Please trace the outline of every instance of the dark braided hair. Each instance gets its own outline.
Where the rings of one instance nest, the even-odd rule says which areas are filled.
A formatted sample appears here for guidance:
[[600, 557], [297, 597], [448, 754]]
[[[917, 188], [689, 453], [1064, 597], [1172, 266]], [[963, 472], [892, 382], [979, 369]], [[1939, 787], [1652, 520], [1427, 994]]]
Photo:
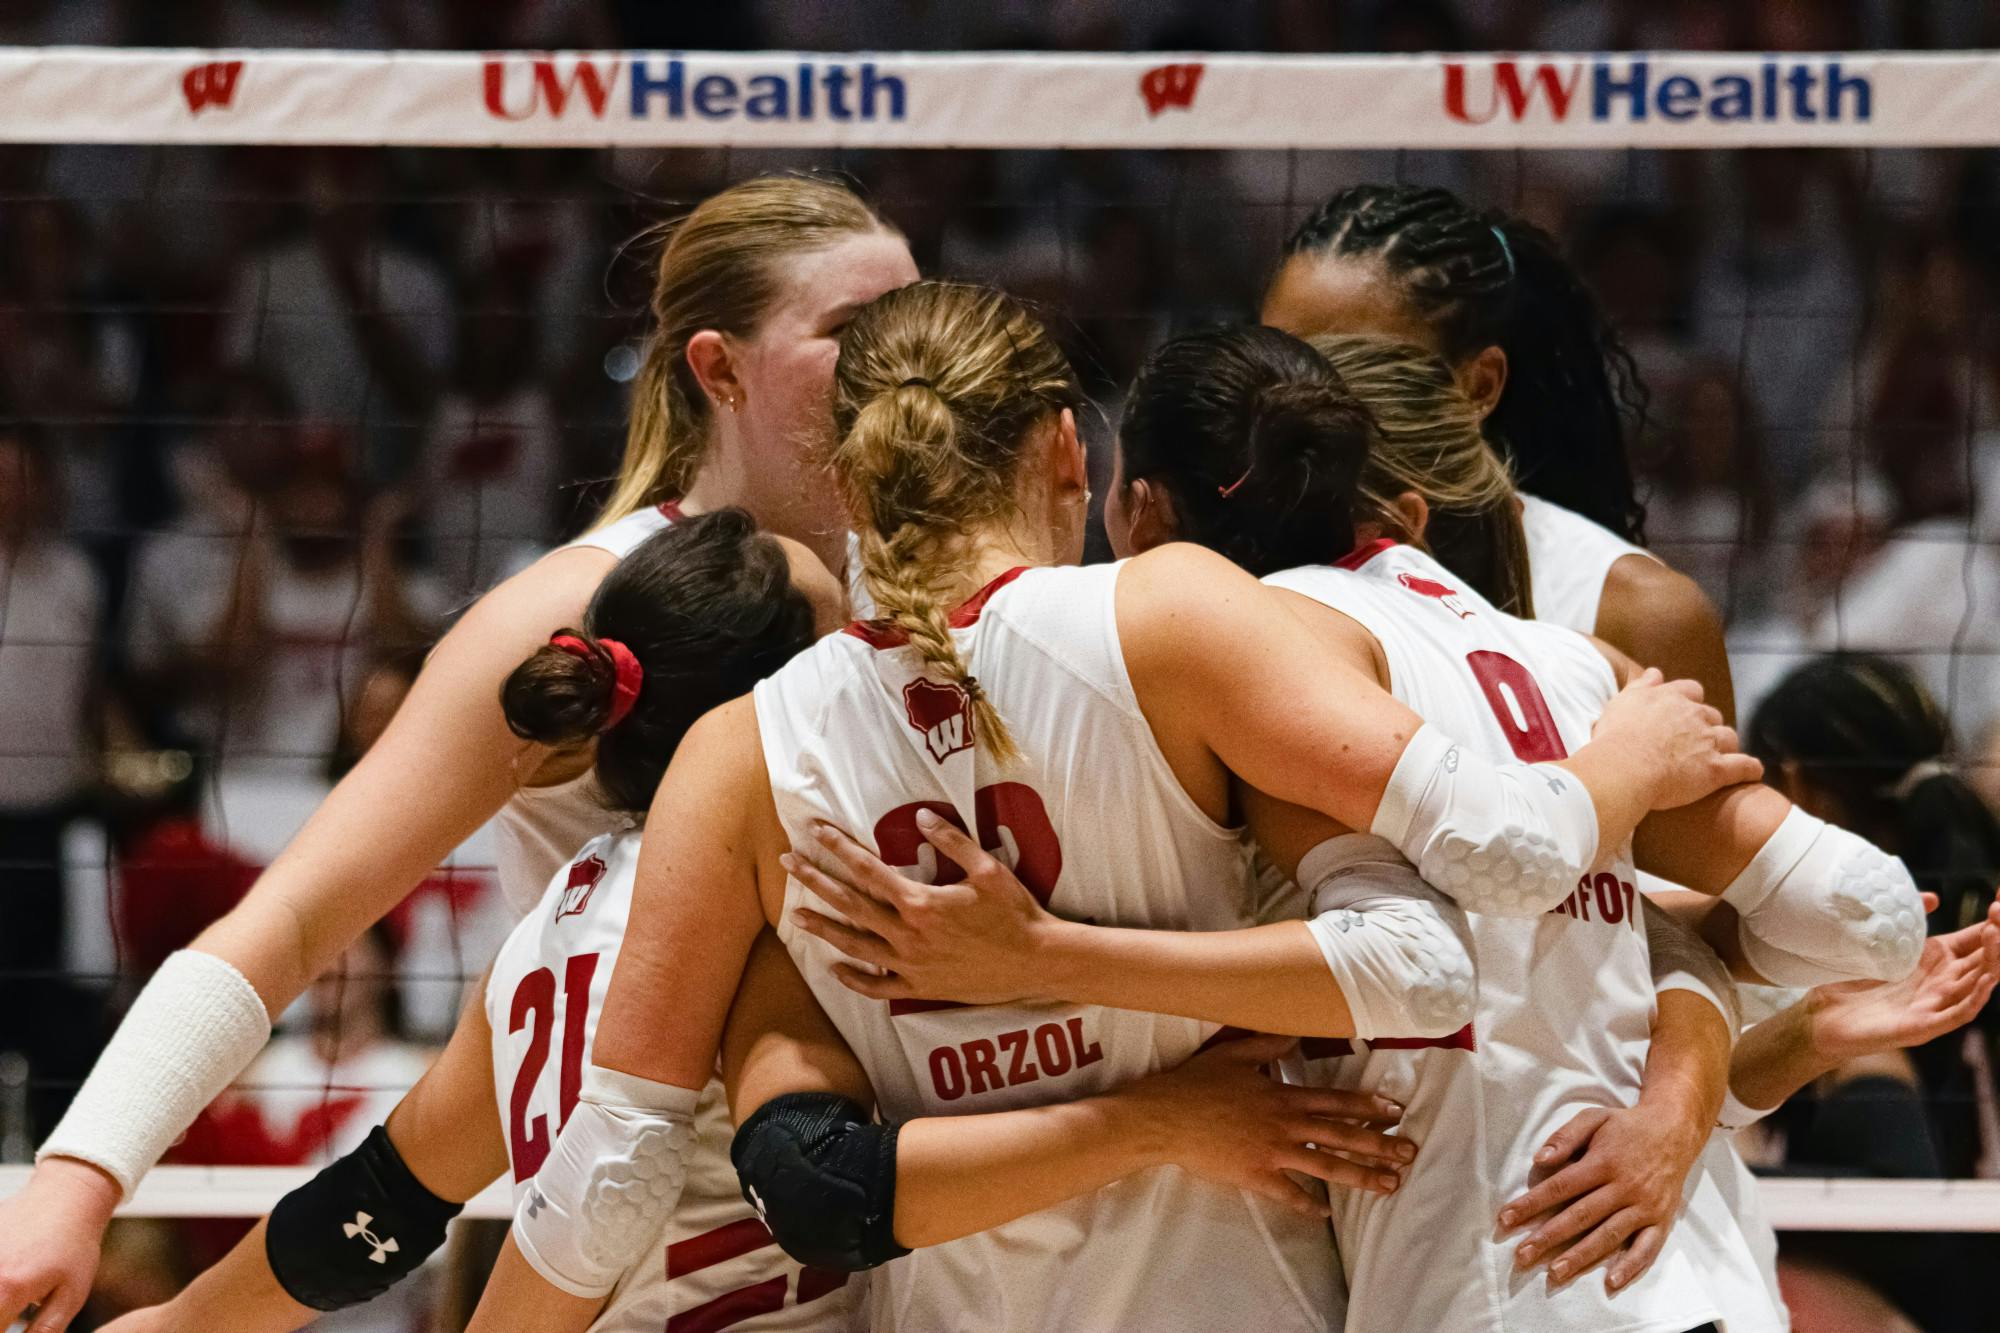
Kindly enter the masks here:
[[1364, 183], [1334, 194], [1294, 230], [1284, 249], [1287, 257], [1304, 253], [1377, 257], [1404, 289], [1417, 314], [1436, 331], [1441, 353], [1453, 364], [1489, 346], [1500, 346], [1509, 364], [1504, 392], [1485, 424], [1486, 436], [1512, 460], [1521, 489], [1564, 506], [1633, 541], [1643, 541], [1644, 507], [1637, 498], [1626, 453], [1627, 428], [1643, 425], [1646, 395], [1631, 354], [1547, 232], [1497, 210], [1477, 212], [1444, 188]]

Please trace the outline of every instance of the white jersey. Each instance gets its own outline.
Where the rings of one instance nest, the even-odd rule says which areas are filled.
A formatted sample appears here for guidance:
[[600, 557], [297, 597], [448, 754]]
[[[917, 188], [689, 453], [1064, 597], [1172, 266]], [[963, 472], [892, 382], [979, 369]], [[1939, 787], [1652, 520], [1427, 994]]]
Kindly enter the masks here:
[[[629, 831], [595, 838], [555, 875], [546, 892], [502, 947], [488, 980], [485, 1003], [491, 1030], [495, 1086], [517, 1206], [575, 1104], [630, 911], [641, 834]], [[697, 1106], [697, 1139], [687, 1159], [687, 1182], [662, 1244], [622, 1278], [592, 1333], [692, 1333], [696, 1330], [812, 1330], [827, 1333], [850, 1328], [864, 1282], [843, 1273], [803, 1267], [781, 1252], [765, 1225], [743, 1198], [728, 1153], [733, 1131], [721, 1084], [712, 1080]]]
[[1522, 525], [1529, 554], [1532, 597], [1537, 620], [1560, 625], [1587, 634], [1595, 632], [1603, 588], [1613, 563], [1627, 555], [1637, 555], [1653, 561], [1655, 556], [1591, 520], [1562, 507], [1530, 495], [1522, 494]]
[[[504, 900], [515, 915], [527, 912], [559, 867], [585, 842], [622, 821], [610, 809], [592, 768], [567, 781], [547, 786], [518, 788], [493, 819], [496, 869]], [[644, 508], [576, 538], [558, 549], [590, 548], [607, 551], [619, 560], [681, 516], [677, 505], [670, 503]]]
[[[1359, 1053], [1313, 1066], [1335, 1085], [1375, 1090], [1405, 1104], [1404, 1126], [1423, 1147], [1404, 1184], [1393, 1197], [1334, 1191], [1335, 1228], [1348, 1275], [1353, 1327], [1373, 1333], [1519, 1333], [1685, 1333], [1716, 1316], [1678, 1229], [1652, 1270], [1614, 1298], [1590, 1275], [1550, 1294], [1543, 1270], [1517, 1271], [1512, 1252], [1525, 1233], [1496, 1238], [1498, 1209], [1532, 1184], [1532, 1155], [1552, 1133], [1585, 1108], [1631, 1106], [1638, 1097], [1655, 1008], [1651, 969], [1628, 845], [1543, 918], [1526, 921], [1471, 914], [1480, 996], [1470, 1028], [1442, 1041], [1353, 1043]], [[1362, 624], [1382, 645], [1395, 697], [1484, 759], [1535, 762], [1562, 758], [1588, 740], [1591, 726], [1617, 688], [1610, 666], [1587, 640], [1569, 630], [1505, 616], [1422, 551], [1384, 541], [1360, 549], [1338, 566], [1315, 566], [1274, 574], [1264, 581], [1330, 606]]]
[[[924, 807], [962, 824], [1011, 861], [1019, 878], [1058, 915], [1110, 924], [1192, 930], [1237, 928], [1256, 922], [1255, 886], [1237, 833], [1210, 820], [1183, 789], [1156, 744], [1127, 678], [1112, 603], [1120, 565], [1016, 571], [992, 583], [951, 617], [961, 654], [1018, 742], [1022, 762], [1002, 770], [972, 735], [973, 717], [964, 689], [918, 674], [919, 660], [894, 632], [864, 624], [824, 639], [755, 689], [756, 713], [777, 812], [795, 842], [820, 818], [856, 833], [887, 861], [927, 878], [940, 870], [914, 819]], [[869, 1296], [874, 1329], [1042, 1333], [1046, 1330], [1339, 1330], [1344, 1316], [1327, 1227], [1167, 1166], [978, 1235], [919, 1250], [872, 1273]], [[884, 1119], [971, 1114], [1083, 1098], [1184, 1061], [1216, 1033], [1216, 1024], [1075, 1004], [952, 1005], [869, 1000], [841, 986], [828, 969], [841, 956], [793, 923], [803, 891], [790, 883], [778, 932], [827, 1012], [870, 1074]]]
[[[1718, 1130], [1690, 1178], [1687, 1211], [1680, 1225], [1702, 1240], [1695, 1246], [1711, 1265], [1711, 1289], [1721, 1307], [1726, 1333], [1781, 1333], [1790, 1323], [1776, 1294], [1776, 1239], [1758, 1205], [1754, 1180], [1735, 1151], [1731, 1135]], [[1529, 554], [1535, 618], [1585, 633], [1594, 633], [1604, 588], [1612, 565], [1627, 554], [1658, 558], [1582, 515], [1523, 493], [1522, 522]], [[1635, 881], [1646, 894], [1680, 887], [1641, 872]], [[1744, 1248], [1752, 1255], [1753, 1274], [1746, 1278], [1740, 1265]]]

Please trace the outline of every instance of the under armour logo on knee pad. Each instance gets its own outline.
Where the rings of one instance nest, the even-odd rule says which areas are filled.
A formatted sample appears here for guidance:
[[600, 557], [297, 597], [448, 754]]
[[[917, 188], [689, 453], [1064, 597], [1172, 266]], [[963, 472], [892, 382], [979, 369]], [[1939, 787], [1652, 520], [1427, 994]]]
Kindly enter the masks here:
[[374, 1248], [369, 1257], [375, 1264], [386, 1264], [387, 1254], [398, 1252], [400, 1247], [394, 1237], [380, 1238], [369, 1228], [374, 1218], [369, 1214], [358, 1211], [353, 1222], [344, 1224], [342, 1229], [347, 1238], [361, 1238]]

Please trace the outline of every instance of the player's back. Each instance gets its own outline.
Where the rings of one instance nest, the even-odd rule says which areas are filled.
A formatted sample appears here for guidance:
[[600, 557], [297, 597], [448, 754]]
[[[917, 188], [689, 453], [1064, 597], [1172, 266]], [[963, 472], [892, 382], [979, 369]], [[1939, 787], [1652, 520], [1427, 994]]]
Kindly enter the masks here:
[[[1381, 1333], [1446, 1327], [1488, 1333], [1500, 1330], [1656, 1330], [1679, 1333], [1713, 1317], [1678, 1238], [1650, 1273], [1613, 1299], [1591, 1278], [1549, 1293], [1542, 1271], [1516, 1272], [1511, 1257], [1517, 1238], [1495, 1238], [1499, 1206], [1528, 1187], [1534, 1151], [1577, 1111], [1633, 1104], [1637, 1097], [1654, 1011], [1650, 964], [1628, 847], [1620, 849], [1560, 906], [1536, 920], [1470, 914], [1481, 991], [1473, 1025], [1444, 1042], [1382, 1042], [1314, 1069], [1339, 1086], [1375, 1089], [1405, 1104], [1404, 1124], [1424, 1146], [1402, 1189], [1387, 1199], [1344, 1192], [1333, 1197], [1336, 1229], [1350, 1282], [1353, 1325]], [[1338, 610], [1368, 630], [1382, 647], [1395, 697], [1483, 758], [1543, 763], [1581, 748], [1617, 685], [1608, 662], [1587, 639], [1569, 629], [1508, 617], [1419, 549], [1385, 541], [1361, 548], [1339, 565], [1287, 570], [1264, 580]], [[1467, 1280], [1412, 1289], [1405, 1276], [1420, 1254], [1426, 1271], [1463, 1273]], [[1470, 861], [1445, 870], [1436, 885], [1445, 891], [1489, 869]]]
[[[1235, 928], [1255, 921], [1254, 888], [1238, 833], [1211, 821], [1180, 786], [1137, 705], [1118, 644], [1113, 597], [1120, 566], [1014, 571], [965, 604], [952, 617], [961, 654], [1022, 752], [1019, 763], [1001, 767], [978, 736], [965, 690], [919, 672], [920, 656], [882, 626], [857, 626], [818, 645], [756, 688], [757, 716], [778, 813], [793, 840], [806, 838], [814, 818], [836, 823], [922, 878], [939, 869], [914, 820], [922, 808], [973, 829], [1056, 914], [1108, 924], [1189, 929]], [[945, 1330], [1340, 1328], [1342, 1312], [1327, 1229], [1252, 1196], [1163, 1167], [980, 1235], [920, 1250], [875, 1272], [870, 1289], [875, 1327]], [[1182, 1062], [1214, 1035], [1216, 1026], [1178, 1018], [1069, 1004], [966, 1006], [868, 1000], [842, 987], [828, 971], [838, 954], [791, 923], [801, 890], [790, 884], [779, 933], [834, 1021], [869, 1071], [885, 1118], [969, 1114], [1078, 1099]]]
[[[595, 837], [563, 868], [499, 951], [487, 983], [485, 1002], [492, 1033], [495, 1088], [517, 1205], [575, 1104], [629, 916], [641, 839], [637, 830]], [[804, 1268], [784, 1255], [742, 1194], [728, 1154], [733, 1128], [720, 1081], [711, 1080], [700, 1101], [684, 1191], [659, 1248], [623, 1277], [592, 1329], [594, 1333], [655, 1333], [696, 1329], [783, 1330], [831, 1333], [851, 1327], [863, 1282], [843, 1273]]]

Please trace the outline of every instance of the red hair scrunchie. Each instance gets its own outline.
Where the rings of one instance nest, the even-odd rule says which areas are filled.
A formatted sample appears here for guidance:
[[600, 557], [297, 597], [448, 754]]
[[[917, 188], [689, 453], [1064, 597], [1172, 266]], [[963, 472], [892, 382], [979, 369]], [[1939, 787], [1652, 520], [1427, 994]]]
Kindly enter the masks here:
[[[612, 673], [612, 699], [607, 719], [599, 734], [612, 730], [628, 717], [636, 703], [643, 683], [644, 673], [641, 663], [626, 645], [614, 639], [598, 638], [597, 646], [609, 660]], [[549, 641], [550, 646], [583, 660], [593, 662], [603, 660], [588, 642], [574, 635], [556, 634]]]

